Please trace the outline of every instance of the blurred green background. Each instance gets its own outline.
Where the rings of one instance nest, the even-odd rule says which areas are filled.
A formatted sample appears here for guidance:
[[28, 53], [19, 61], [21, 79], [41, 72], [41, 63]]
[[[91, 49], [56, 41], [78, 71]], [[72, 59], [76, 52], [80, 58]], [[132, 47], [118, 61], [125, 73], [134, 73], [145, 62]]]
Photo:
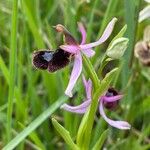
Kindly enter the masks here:
[[[39, 0], [18, 0], [18, 11], [16, 6], [17, 0], [1, 0], [0, 3], [0, 149], [9, 143], [9, 150], [13, 144], [18, 150], [29, 149], [69, 149], [62, 139], [52, 126], [50, 118], [53, 116], [70, 131], [72, 137], [75, 137], [82, 116], [76, 115], [60, 110], [60, 105], [66, 101], [72, 104], [79, 104], [84, 97], [84, 92], [80, 79], [75, 88], [75, 93], [73, 99], [69, 99], [63, 94], [68, 83], [71, 65], [55, 73], [49, 73], [45, 71], [36, 70], [32, 65], [32, 52], [41, 49], [55, 49], [64, 42], [61, 34], [56, 33], [52, 26], [60, 23], [66, 26], [69, 31], [80, 41], [81, 37], [77, 27], [78, 20], [83, 23], [87, 31], [87, 43], [98, 39], [109, 21], [114, 17], [118, 18], [114, 31], [110, 38], [102, 45], [95, 48], [96, 54], [91, 60], [97, 70], [100, 64], [101, 59], [110, 41], [120, 30], [126, 23], [128, 26], [125, 36], [130, 40], [128, 48], [124, 56], [121, 60], [113, 62], [106, 67], [106, 71], [115, 66], [120, 66], [120, 70], [115, 80], [115, 86], [119, 91], [123, 92], [125, 96], [117, 110], [108, 114], [113, 118], [127, 120], [132, 126], [131, 131], [121, 131], [108, 126], [98, 114], [95, 119], [95, 123], [93, 131], [93, 137], [91, 143], [93, 144], [105, 129], [109, 128], [109, 133], [106, 141], [104, 147], [110, 150], [146, 150], [150, 149], [150, 89], [150, 69], [141, 65], [134, 57], [133, 52], [135, 43], [143, 38], [143, 33], [144, 29], [150, 22], [146, 20], [139, 24], [138, 19], [139, 11], [147, 5], [144, 1], [136, 0], [126, 0], [122, 1], [118, 0]], [[17, 16], [13, 14], [17, 11]]]

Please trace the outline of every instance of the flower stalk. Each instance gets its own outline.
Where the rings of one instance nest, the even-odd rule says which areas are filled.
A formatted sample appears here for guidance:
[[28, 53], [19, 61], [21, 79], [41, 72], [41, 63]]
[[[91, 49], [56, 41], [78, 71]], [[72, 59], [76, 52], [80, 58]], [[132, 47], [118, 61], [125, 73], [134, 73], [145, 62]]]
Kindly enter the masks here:
[[92, 130], [93, 125], [94, 121], [94, 117], [97, 109], [98, 104], [98, 100], [106, 90], [108, 88], [114, 73], [116, 72], [118, 68], [116, 68], [114, 69], [106, 75], [106, 76], [102, 81], [97, 90], [96, 90], [92, 92], [96, 94], [93, 95], [93, 100], [92, 100], [89, 112], [88, 118], [87, 121], [89, 121], [84, 124], [88, 124], [86, 126], [84, 140], [83, 145], [84, 149], [88, 149], [90, 142]]
[[95, 71], [95, 70], [90, 61], [84, 54], [83, 56], [83, 63], [84, 67], [86, 70], [86, 71], [89, 75], [89, 77], [92, 81], [94, 85], [94, 87], [93, 85], [94, 89], [98, 88], [100, 81]]

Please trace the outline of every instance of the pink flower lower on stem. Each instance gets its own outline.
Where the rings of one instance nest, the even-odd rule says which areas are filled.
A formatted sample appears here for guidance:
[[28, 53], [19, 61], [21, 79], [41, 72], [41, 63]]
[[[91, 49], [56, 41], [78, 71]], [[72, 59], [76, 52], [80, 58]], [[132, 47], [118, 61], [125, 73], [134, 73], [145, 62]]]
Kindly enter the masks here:
[[[113, 107], [115, 107], [117, 102], [124, 96], [119, 94], [114, 90], [115, 89], [109, 88], [105, 95], [100, 97], [99, 100], [99, 110], [100, 114], [107, 123], [113, 127], [124, 130], [127, 130], [131, 128], [131, 126], [128, 122], [124, 121], [115, 121], [108, 118], [105, 113], [104, 110], [105, 105], [109, 106], [109, 107], [109, 109], [112, 109], [110, 106]], [[86, 94], [86, 97], [83, 103], [77, 106], [71, 106], [67, 104], [64, 104], [60, 107], [63, 109], [67, 111], [79, 114], [84, 114], [87, 110], [89, 107], [91, 103], [92, 98], [91, 97], [92, 87], [92, 83], [90, 79], [87, 82], [83, 76], [83, 82]]]

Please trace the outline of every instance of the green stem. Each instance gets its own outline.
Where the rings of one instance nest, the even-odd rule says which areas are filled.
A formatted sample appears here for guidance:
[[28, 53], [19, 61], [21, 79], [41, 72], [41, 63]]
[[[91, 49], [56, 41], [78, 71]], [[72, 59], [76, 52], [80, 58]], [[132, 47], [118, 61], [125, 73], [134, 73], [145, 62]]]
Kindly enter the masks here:
[[11, 37], [10, 54], [10, 69], [9, 86], [9, 90], [8, 101], [7, 118], [7, 141], [10, 141], [11, 137], [11, 132], [12, 118], [13, 102], [14, 93], [15, 85], [15, 68], [16, 68], [15, 64], [16, 60], [17, 46], [17, 21], [18, 5], [18, 0], [14, 0], [13, 2], [12, 19]]
[[85, 68], [87, 73], [88, 73], [91, 80], [92, 80], [93, 86], [95, 89], [97, 88], [100, 82], [98, 77], [89, 59], [84, 55], [83, 56], [83, 60], [84, 68]]
[[[90, 140], [92, 128], [94, 120], [94, 115], [95, 117], [96, 110], [98, 103], [99, 93], [96, 93], [94, 96], [94, 98], [91, 105], [90, 110], [88, 117], [88, 124], [85, 132], [86, 136], [85, 137], [85, 141], [88, 143], [84, 144], [87, 146], [85, 146], [84, 147], [85, 150], [85, 147], [88, 147]], [[90, 78], [91, 78], [93, 85], [93, 86], [96, 92], [96, 89], [100, 89], [98, 88], [100, 83], [100, 82], [96, 73], [89, 59], [85, 56], [83, 56], [83, 60], [84, 66], [86, 69], [87, 73], [88, 73]]]
[[94, 92], [93, 98], [91, 102], [90, 110], [89, 111], [89, 115], [88, 115], [86, 120], [84, 124], [85, 128], [85, 132], [81, 134], [84, 139], [82, 141], [83, 144], [80, 145], [81, 149], [87, 150], [89, 146], [91, 137], [92, 129], [94, 121], [94, 117], [96, 112], [99, 101], [99, 99], [104, 92], [108, 89], [109, 85], [112, 80], [114, 76], [114, 74], [118, 69], [119, 68], [114, 68], [113, 70], [109, 72], [101, 82], [95, 90], [94, 88], [93, 94]]
[[87, 123], [84, 139], [85, 137], [83, 145], [85, 150], [88, 149], [90, 142], [92, 130], [93, 125], [94, 121], [94, 117], [97, 109], [98, 103], [99, 101], [98, 100], [101, 95], [102, 95], [105, 90], [106, 89], [102, 87], [104, 86], [100, 86], [96, 91], [93, 97], [93, 99], [91, 104], [89, 113], [88, 117], [87, 121], [88, 119], [88, 125]]

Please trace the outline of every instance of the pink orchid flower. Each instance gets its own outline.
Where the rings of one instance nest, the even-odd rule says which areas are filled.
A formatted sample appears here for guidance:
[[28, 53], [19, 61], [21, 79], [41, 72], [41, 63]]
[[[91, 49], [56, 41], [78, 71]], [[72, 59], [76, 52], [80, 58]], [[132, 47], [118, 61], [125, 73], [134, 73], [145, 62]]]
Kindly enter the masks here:
[[[100, 114], [107, 123], [113, 127], [124, 130], [127, 130], [131, 128], [131, 126], [128, 122], [122, 121], [116, 121], [109, 119], [106, 115], [104, 111], [104, 107], [110, 109], [111, 109], [117, 106], [118, 102], [123, 96], [124, 95], [119, 95], [114, 89], [110, 88], [109, 88], [105, 95], [100, 97], [99, 100], [99, 110]], [[88, 109], [91, 103], [91, 97], [92, 87], [92, 83], [90, 79], [87, 82], [83, 76], [84, 89], [85, 87], [86, 94], [86, 98], [83, 103], [77, 106], [72, 106], [65, 104], [62, 105], [61, 108], [67, 111], [79, 114], [84, 114]]]
[[75, 85], [75, 84], [81, 73], [82, 69], [82, 53], [86, 55], [88, 57], [92, 57], [95, 53], [96, 52], [92, 50], [92, 48], [97, 46], [101, 44], [107, 40], [111, 34], [113, 30], [115, 23], [118, 20], [115, 18], [113, 18], [109, 23], [104, 31], [102, 35], [99, 39], [98, 41], [92, 43], [86, 44], [85, 45], [86, 39], [86, 32], [84, 26], [80, 23], [78, 23], [79, 31], [81, 32], [82, 38], [80, 45], [65, 27], [59, 24], [55, 26], [55, 28], [57, 32], [61, 32], [64, 34], [65, 38], [65, 45], [61, 45], [60, 48], [67, 52], [71, 53], [74, 57], [74, 63], [73, 68], [69, 82], [65, 92], [65, 94], [71, 97], [72, 97], [72, 90]]

